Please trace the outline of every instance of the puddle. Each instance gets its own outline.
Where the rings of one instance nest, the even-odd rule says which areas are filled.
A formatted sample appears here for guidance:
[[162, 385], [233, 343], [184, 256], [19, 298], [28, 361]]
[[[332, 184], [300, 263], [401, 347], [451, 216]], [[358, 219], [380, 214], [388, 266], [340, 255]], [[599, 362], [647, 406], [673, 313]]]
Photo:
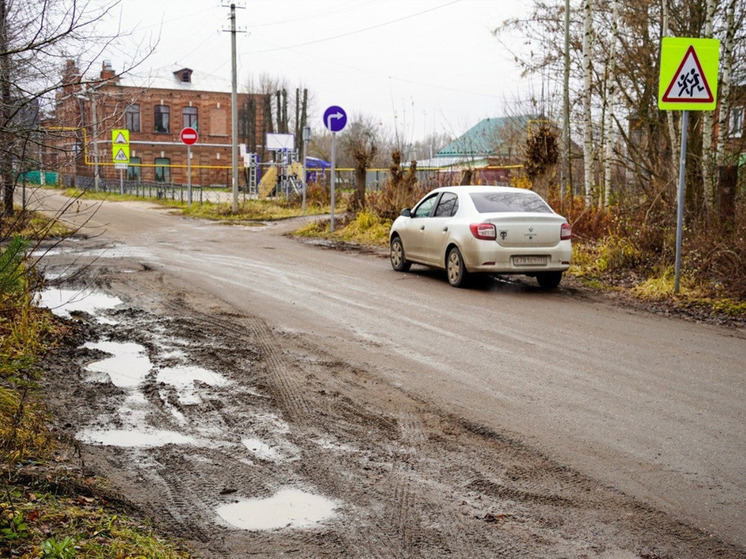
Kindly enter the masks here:
[[29, 256], [32, 258], [36, 258], [39, 259], [48, 256], [54, 256], [63, 254], [62, 250], [58, 248], [52, 249], [40, 249], [32, 251]]
[[334, 510], [337, 505], [334, 501], [295, 489], [283, 489], [270, 498], [264, 499], [250, 499], [224, 505], [217, 509], [218, 516], [234, 528], [246, 530], [272, 530], [282, 528], [308, 528], [335, 516]]
[[108, 324], [116, 324], [116, 322], [97, 315], [97, 311], [112, 309], [122, 304], [121, 299], [100, 293], [96, 293], [84, 290], [76, 290], [51, 288], [45, 290], [40, 293], [37, 303], [40, 307], [48, 308], [56, 315], [66, 318], [70, 318], [72, 312], [86, 312], [97, 317], [100, 322]]
[[99, 258], [110, 258], [114, 259], [125, 258], [136, 258], [153, 260], [153, 256], [151, 252], [145, 248], [122, 245], [115, 244], [115, 245], [101, 249], [95, 249], [80, 253], [83, 254], [94, 254]]
[[159, 371], [157, 375], [157, 382], [165, 383], [172, 386], [177, 390], [179, 401], [182, 405], [197, 404], [203, 402], [197, 393], [196, 381], [215, 387], [222, 387], [231, 383], [221, 375], [200, 367], [194, 366], [185, 366], [183, 367], [175, 367], [165, 368]]
[[242, 440], [242, 444], [259, 459], [275, 462], [281, 461], [283, 457], [277, 450], [258, 439], [248, 438]]
[[97, 349], [113, 355], [111, 357], [89, 364], [85, 369], [90, 372], [106, 374], [114, 385], [121, 388], [134, 388], [143, 383], [152, 366], [143, 346], [139, 344], [104, 341], [105, 342], [87, 342], [83, 347], [91, 349]]
[[126, 430], [106, 430], [86, 429], [76, 433], [76, 438], [83, 443], [105, 446], [111, 446], [131, 448], [152, 448], [165, 446], [170, 444], [183, 445], [196, 445], [198, 440], [174, 431], [160, 430], [148, 431]]

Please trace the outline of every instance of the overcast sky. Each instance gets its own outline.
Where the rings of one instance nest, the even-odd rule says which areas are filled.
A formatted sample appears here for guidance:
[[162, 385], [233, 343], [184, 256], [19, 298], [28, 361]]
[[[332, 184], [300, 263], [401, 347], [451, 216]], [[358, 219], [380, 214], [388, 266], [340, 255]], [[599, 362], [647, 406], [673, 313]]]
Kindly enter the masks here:
[[[429, 134], [443, 132], [457, 136], [483, 118], [504, 116], [518, 97], [525, 97], [531, 86], [521, 75], [512, 57], [490, 32], [507, 18], [524, 14], [528, 3], [520, 0], [246, 0], [237, 2], [237, 58], [239, 91], [251, 77], [256, 81], [263, 74], [285, 79], [292, 90], [303, 84], [313, 97], [311, 126], [320, 130], [323, 111], [332, 104], [343, 107], [349, 116], [368, 115], [409, 142]], [[157, 42], [156, 50], [141, 69], [162, 67], [176, 64], [231, 79], [230, 32], [229, 3], [218, 0], [124, 0], [110, 14], [109, 25], [121, 25], [122, 30], [134, 30], [133, 36], [123, 41], [121, 50], [110, 49], [105, 56], [118, 72], [147, 45]]]

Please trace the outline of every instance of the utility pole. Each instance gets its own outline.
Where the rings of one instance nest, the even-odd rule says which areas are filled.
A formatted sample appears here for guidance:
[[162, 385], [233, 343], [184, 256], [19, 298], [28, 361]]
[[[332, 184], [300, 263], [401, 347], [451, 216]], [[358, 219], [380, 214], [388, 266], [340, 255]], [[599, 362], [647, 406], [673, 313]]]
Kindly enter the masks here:
[[233, 213], [237, 213], [238, 209], [238, 185], [239, 181], [238, 170], [238, 112], [237, 89], [237, 69], [236, 36], [237, 31], [236, 24], [236, 5], [233, 1], [230, 5], [231, 60], [232, 78], [231, 105], [232, 168], [232, 209]]
[[231, 44], [232, 66], [231, 116], [232, 138], [232, 171], [233, 213], [237, 213], [238, 209], [238, 152], [237, 129], [238, 125], [237, 110], [237, 72], [236, 49], [236, 24], [235, 3], [231, 4]]
[[92, 113], [92, 129], [93, 137], [94, 159], [94, 191], [99, 193], [100, 187], [99, 153], [98, 136], [99, 136], [97, 107], [96, 96], [94, 88], [89, 89]]

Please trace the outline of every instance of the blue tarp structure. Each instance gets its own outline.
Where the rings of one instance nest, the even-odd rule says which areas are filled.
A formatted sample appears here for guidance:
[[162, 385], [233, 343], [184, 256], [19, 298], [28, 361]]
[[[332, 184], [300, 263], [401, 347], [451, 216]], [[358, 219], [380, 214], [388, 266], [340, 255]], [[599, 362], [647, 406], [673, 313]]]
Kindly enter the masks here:
[[321, 176], [323, 177], [323, 172], [327, 169], [331, 167], [331, 163], [314, 157], [306, 157], [306, 179], [307, 183], [317, 182], [318, 178], [317, 173], [321, 172]]
[[318, 158], [310, 157], [306, 157], [306, 165], [307, 169], [325, 169], [331, 167], [331, 163]]

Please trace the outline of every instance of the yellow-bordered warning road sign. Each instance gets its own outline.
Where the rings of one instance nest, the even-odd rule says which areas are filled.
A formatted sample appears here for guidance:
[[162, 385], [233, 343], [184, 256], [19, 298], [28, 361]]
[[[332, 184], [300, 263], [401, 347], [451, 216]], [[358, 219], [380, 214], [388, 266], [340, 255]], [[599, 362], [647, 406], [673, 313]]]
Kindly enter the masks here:
[[717, 101], [717, 83], [719, 67], [719, 57], [720, 41], [715, 39], [680, 38], [666, 37], [662, 39], [658, 105], [661, 110], [683, 110], [694, 111], [715, 110]]
[[125, 129], [119, 129], [115, 130], [112, 130], [112, 158], [115, 164], [121, 164], [125, 165], [129, 163], [130, 159], [129, 130]]

